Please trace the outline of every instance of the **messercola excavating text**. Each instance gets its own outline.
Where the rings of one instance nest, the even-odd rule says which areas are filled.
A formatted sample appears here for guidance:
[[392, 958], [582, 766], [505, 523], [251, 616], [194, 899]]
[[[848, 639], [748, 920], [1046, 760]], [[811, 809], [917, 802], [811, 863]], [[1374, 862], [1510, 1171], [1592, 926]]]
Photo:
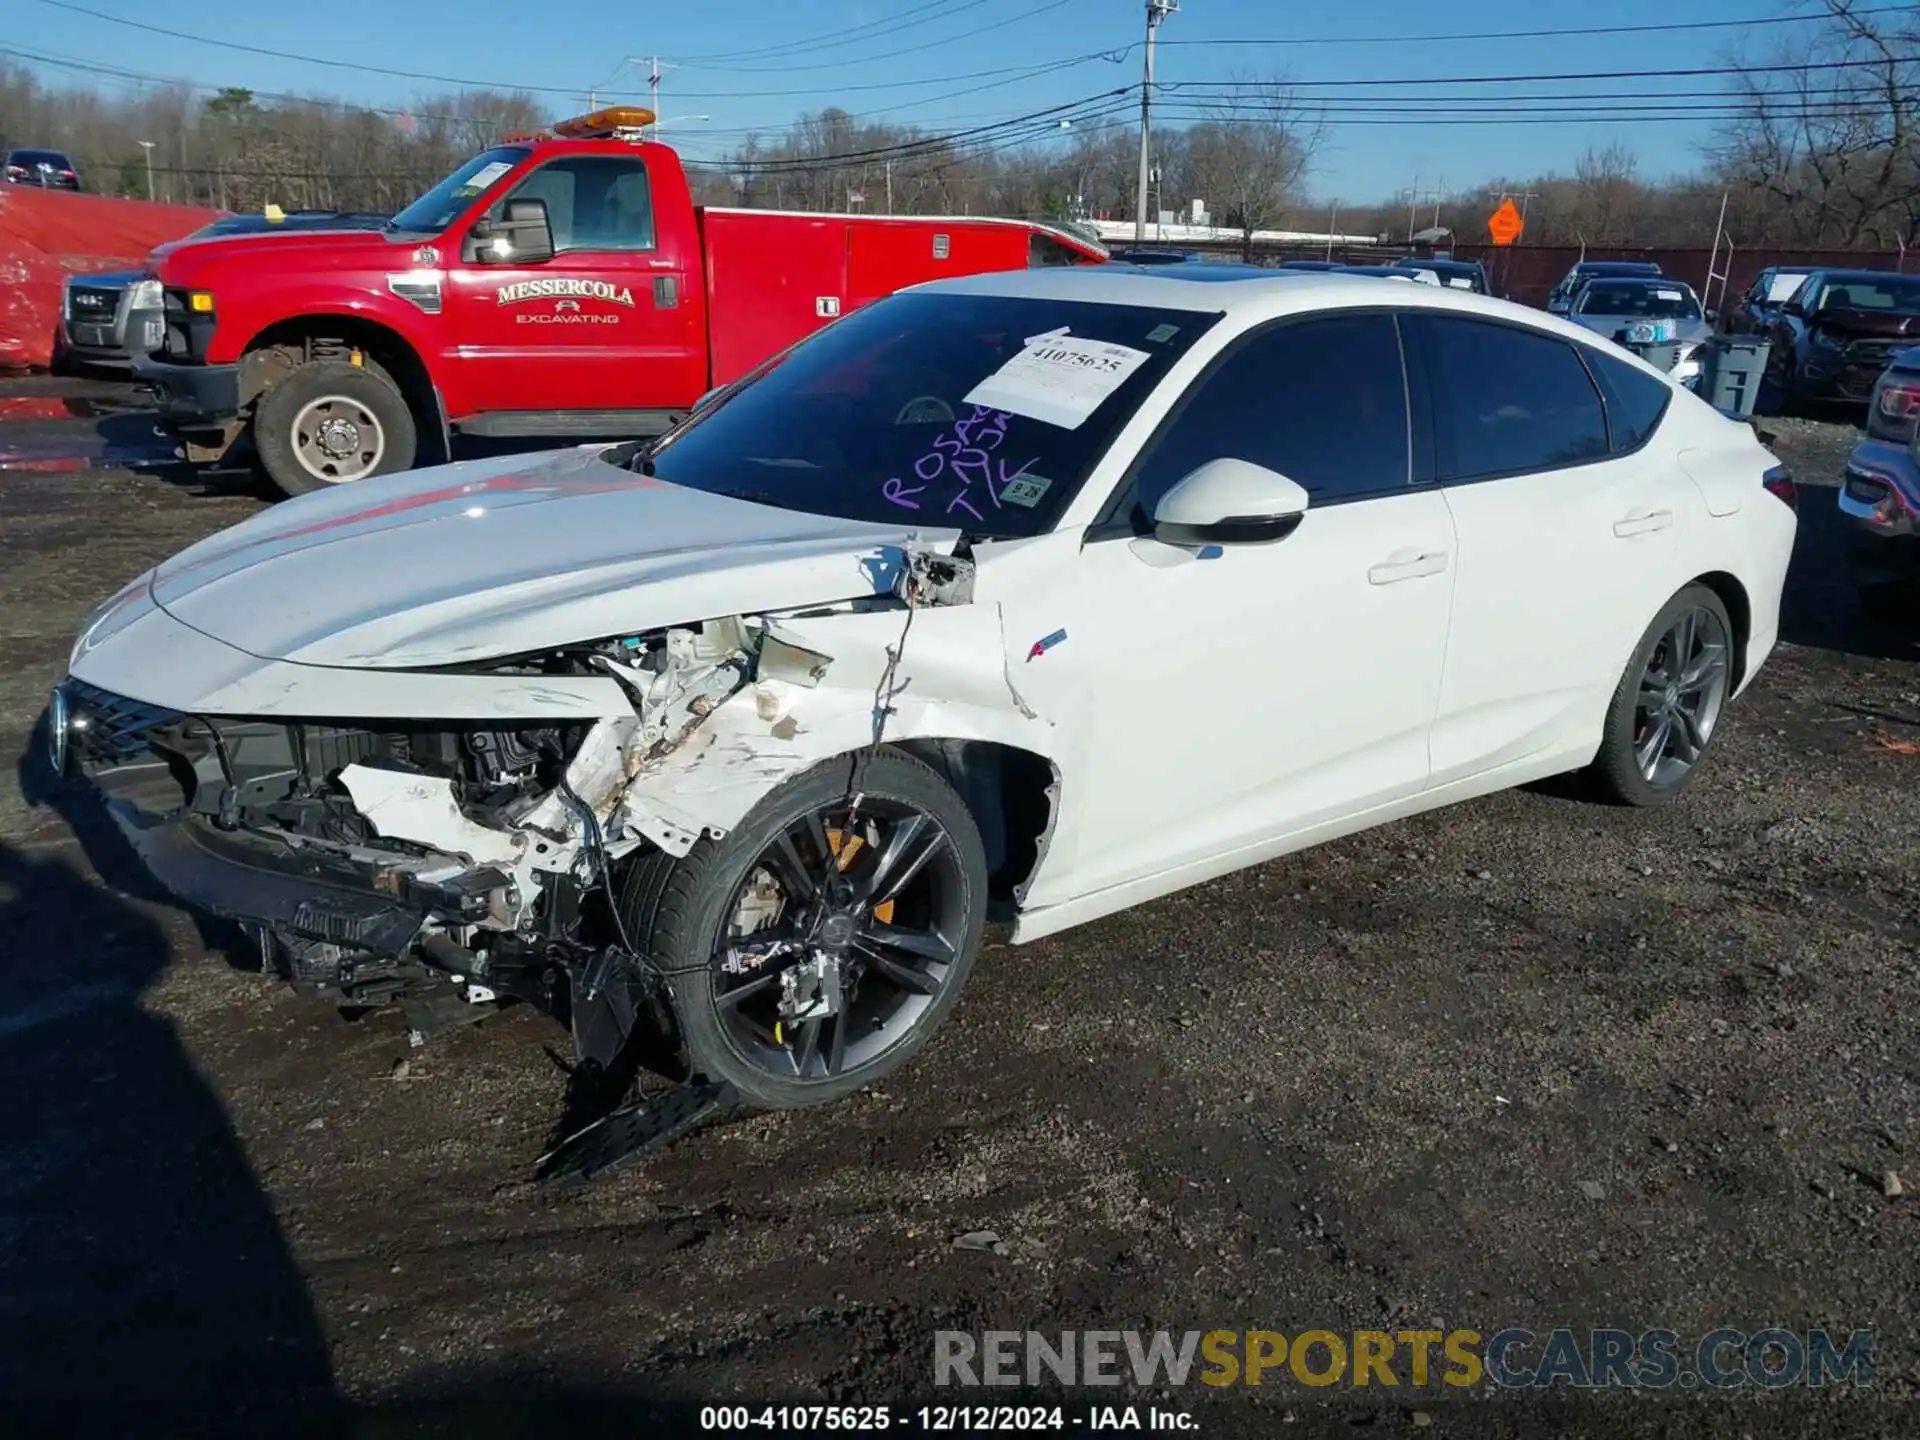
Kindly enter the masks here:
[[946, 499], [945, 514], [963, 511], [977, 520], [985, 520], [980, 502], [999, 508], [1006, 502], [1032, 508], [1044, 494], [1049, 482], [1028, 474], [1037, 457], [1009, 470], [1008, 462], [994, 454], [1004, 442], [1011, 414], [976, 404], [966, 418], [956, 420], [912, 466], [913, 480], [890, 476], [882, 485], [883, 498], [904, 508], [920, 510]]

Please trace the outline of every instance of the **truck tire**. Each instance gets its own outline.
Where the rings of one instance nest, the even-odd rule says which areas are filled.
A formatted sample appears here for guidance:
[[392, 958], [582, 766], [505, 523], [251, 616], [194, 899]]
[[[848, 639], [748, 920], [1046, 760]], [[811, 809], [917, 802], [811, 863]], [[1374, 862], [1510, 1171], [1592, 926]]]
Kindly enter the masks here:
[[303, 364], [267, 390], [256, 407], [252, 425], [255, 445], [267, 475], [287, 496], [298, 496], [369, 477], [411, 469], [418, 444], [416, 423], [398, 387], [382, 371], [337, 360]]

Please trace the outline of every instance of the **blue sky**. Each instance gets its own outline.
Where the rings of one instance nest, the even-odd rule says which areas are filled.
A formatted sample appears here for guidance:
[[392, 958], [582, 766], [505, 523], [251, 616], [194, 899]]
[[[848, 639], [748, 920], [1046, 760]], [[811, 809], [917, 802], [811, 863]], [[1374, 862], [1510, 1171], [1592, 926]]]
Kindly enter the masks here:
[[[32, 0], [11, 0], [5, 46], [136, 71], [267, 91], [320, 92], [393, 108], [448, 86], [367, 73], [354, 63], [552, 90], [541, 97], [560, 111], [585, 107], [586, 92], [645, 92], [645, 66], [621, 66], [624, 56], [659, 55], [665, 63], [661, 106], [671, 142], [697, 156], [717, 155], [749, 128], [777, 129], [826, 104], [939, 129], [979, 125], [1100, 94], [1139, 78], [1144, 0], [718, 0], [714, 3], [531, 6], [523, 0], [326, 0], [319, 6], [240, 0], [73, 0], [104, 15], [345, 65], [274, 58], [142, 32]], [[1300, 95], [1337, 108], [1311, 186], [1317, 196], [1355, 203], [1386, 199], [1418, 182], [1421, 189], [1570, 168], [1586, 145], [1626, 141], [1650, 176], [1692, 168], [1712, 126], [1683, 114], [1658, 122], [1441, 124], [1415, 117], [1364, 125], [1350, 108], [1397, 92], [1314, 83], [1720, 66], [1741, 47], [1751, 56], [1811, 27], [1781, 24], [1688, 32], [1452, 42], [1401, 39], [1459, 33], [1750, 20], [1789, 12], [1781, 0], [1468, 0], [1372, 0], [1187, 0], [1162, 28], [1160, 76], [1171, 106], [1181, 84], [1276, 74], [1303, 84]], [[1678, 79], [1430, 88], [1405, 93], [1471, 104], [1474, 97], [1668, 91], [1693, 104], [1724, 80]], [[42, 66], [49, 81], [91, 78]]]

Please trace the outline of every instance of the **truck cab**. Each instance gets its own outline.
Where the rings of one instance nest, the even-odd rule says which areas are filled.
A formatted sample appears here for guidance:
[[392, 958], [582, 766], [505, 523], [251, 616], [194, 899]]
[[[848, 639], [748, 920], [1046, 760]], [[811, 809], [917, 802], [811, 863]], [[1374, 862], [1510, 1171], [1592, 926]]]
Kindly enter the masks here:
[[229, 238], [220, 245], [184, 245], [159, 261], [165, 342], [134, 368], [160, 398], [162, 416], [196, 460], [217, 460], [249, 436], [268, 475], [290, 495], [412, 467], [419, 458], [451, 458], [452, 435], [639, 438], [670, 430], [701, 397], [843, 313], [912, 283], [1034, 264], [1102, 263], [1107, 253], [1081, 236], [1028, 222], [797, 214], [695, 207], [678, 155], [643, 137], [651, 112], [623, 107], [570, 120], [547, 134], [514, 137], [475, 156], [376, 231]]

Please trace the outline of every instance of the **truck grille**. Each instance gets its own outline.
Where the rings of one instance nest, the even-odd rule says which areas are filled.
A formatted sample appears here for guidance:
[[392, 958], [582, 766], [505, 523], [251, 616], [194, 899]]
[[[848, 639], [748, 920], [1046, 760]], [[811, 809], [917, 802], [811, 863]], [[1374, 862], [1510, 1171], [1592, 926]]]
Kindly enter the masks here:
[[124, 292], [119, 290], [75, 285], [67, 289], [67, 317], [70, 321], [111, 323]]

